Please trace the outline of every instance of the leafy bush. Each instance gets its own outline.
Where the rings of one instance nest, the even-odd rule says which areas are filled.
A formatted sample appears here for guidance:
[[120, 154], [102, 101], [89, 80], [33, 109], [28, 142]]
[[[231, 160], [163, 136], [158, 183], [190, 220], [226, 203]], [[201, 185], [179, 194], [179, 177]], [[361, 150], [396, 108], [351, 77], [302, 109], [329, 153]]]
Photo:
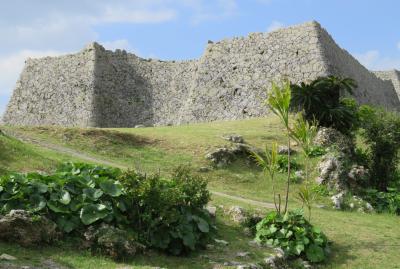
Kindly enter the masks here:
[[377, 212], [388, 212], [388, 213], [400, 215], [400, 192], [398, 189], [394, 188], [389, 188], [388, 187], [387, 192], [384, 192], [378, 191], [374, 189], [370, 189], [366, 190], [364, 195], [364, 199], [368, 200]]
[[[278, 155], [277, 160], [277, 169], [279, 172], [284, 173], [288, 171], [288, 160], [287, 156], [283, 155]], [[299, 170], [301, 167], [294, 159], [290, 159], [290, 165], [291, 169], [295, 170]]]
[[307, 154], [308, 154], [308, 156], [312, 158], [315, 157], [319, 157], [325, 155], [327, 151], [326, 150], [325, 148], [319, 145], [313, 145], [309, 150]]
[[39, 173], [13, 174], [0, 179], [0, 213], [6, 213], [13, 209], [22, 209], [46, 216], [57, 223], [59, 229], [66, 233], [75, 231], [82, 233], [87, 226], [104, 223], [137, 233], [138, 241], [144, 245], [166, 250], [177, 255], [204, 246], [214, 228], [207, 211], [203, 209], [210, 197], [206, 182], [201, 178], [190, 175], [189, 171], [180, 168], [171, 179], [167, 180], [157, 175], [147, 176], [131, 171], [123, 172], [119, 169], [102, 167], [85, 164], [79, 164], [66, 163], [53, 174], [45, 175]]
[[320, 230], [320, 229], [313, 226], [304, 218], [302, 210], [290, 211], [283, 215], [273, 212], [269, 213], [262, 221], [257, 224], [256, 229], [256, 240], [261, 243], [282, 248], [285, 253], [290, 257], [296, 257], [300, 256], [312, 262], [320, 262], [325, 260], [328, 250], [328, 242], [327, 238]]
[[351, 132], [356, 124], [356, 104], [354, 100], [343, 98], [340, 96], [345, 92], [352, 94], [357, 85], [353, 79], [349, 78], [342, 78], [334, 76], [320, 77], [308, 84], [303, 82], [299, 85], [292, 84], [291, 87], [292, 93], [291, 106], [292, 110], [303, 111], [306, 118], [309, 122], [316, 120], [320, 126], [332, 127], [342, 132], [347, 134]]
[[396, 170], [399, 161], [400, 139], [400, 118], [399, 114], [392, 112], [388, 112], [381, 109], [374, 108], [370, 106], [365, 105], [360, 107], [358, 114], [360, 121], [361, 129], [362, 127], [361, 134], [369, 148], [369, 152], [368, 156], [369, 162], [369, 167], [371, 174], [370, 186], [384, 192], [386, 191], [387, 187], [397, 183]]
[[327, 185], [321, 184], [316, 185], [318, 184], [311, 186], [311, 191], [320, 196], [328, 196], [330, 193], [328, 188]]

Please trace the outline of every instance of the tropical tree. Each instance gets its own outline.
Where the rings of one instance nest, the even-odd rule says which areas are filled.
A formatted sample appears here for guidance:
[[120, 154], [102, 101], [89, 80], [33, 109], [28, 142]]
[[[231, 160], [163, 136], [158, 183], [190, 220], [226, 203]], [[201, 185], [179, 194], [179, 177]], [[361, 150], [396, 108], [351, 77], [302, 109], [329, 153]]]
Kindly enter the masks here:
[[310, 187], [310, 179], [309, 181], [310, 173], [310, 162], [312, 151], [314, 147], [314, 140], [316, 136], [318, 128], [317, 121], [308, 122], [301, 113], [298, 113], [291, 129], [291, 135], [294, 140], [299, 144], [302, 150], [303, 154], [305, 158], [305, 184], [299, 188], [298, 197], [301, 201], [307, 208], [309, 213], [309, 222], [311, 218], [311, 214], [312, 204], [315, 200], [315, 196]]
[[298, 85], [294, 84], [291, 85], [292, 94], [291, 105], [292, 110], [302, 111], [307, 121], [311, 121], [315, 119], [317, 120], [320, 126], [332, 127], [344, 133], [348, 133], [352, 128], [355, 123], [355, 104], [347, 98], [341, 98], [345, 94], [353, 94], [354, 90], [357, 86], [357, 83], [352, 78], [343, 78], [335, 76], [330, 76], [326, 77], [321, 77], [309, 83], [302, 83]]
[[289, 117], [291, 97], [291, 85], [289, 80], [285, 80], [280, 84], [273, 82], [266, 101], [267, 105], [270, 107], [271, 111], [279, 117], [284, 126], [286, 131], [288, 152], [287, 155], [288, 163], [286, 188], [285, 201], [284, 213], [286, 213], [288, 209], [288, 204], [290, 184], [290, 177], [291, 169], [290, 165], [291, 145], [291, 135]]

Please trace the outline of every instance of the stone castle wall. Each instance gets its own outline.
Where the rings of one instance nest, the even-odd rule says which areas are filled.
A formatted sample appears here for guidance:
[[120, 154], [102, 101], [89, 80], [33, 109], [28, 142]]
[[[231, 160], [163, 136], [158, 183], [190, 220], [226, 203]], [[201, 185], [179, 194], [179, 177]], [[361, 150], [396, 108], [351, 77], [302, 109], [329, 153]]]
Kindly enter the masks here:
[[96, 126], [94, 120], [93, 107], [94, 71], [95, 63], [94, 50], [89, 49], [80, 53], [56, 57], [47, 57], [39, 59], [28, 59], [14, 90], [13, 94], [3, 118], [3, 122], [7, 124], [20, 125], [53, 125], [76, 126]]
[[390, 83], [392, 83], [396, 91], [398, 98], [400, 98], [400, 71], [396, 70], [391, 70], [389, 71], [374, 71], [373, 73], [378, 77], [383, 80], [387, 81]]
[[215, 43], [209, 42], [201, 59], [190, 61], [169, 61], [147, 60], [119, 50], [115, 52], [109, 51], [94, 43], [79, 53], [72, 55], [28, 61], [19, 81], [4, 117], [4, 121], [9, 124], [28, 125], [44, 125], [51, 124], [73, 126], [130, 127], [140, 124], [153, 125], [182, 124], [192, 122], [247, 118], [265, 115], [268, 111], [264, 104], [267, 87], [275, 80], [285, 77], [296, 83], [312, 80], [318, 77], [333, 74], [354, 77], [360, 86], [354, 97], [361, 103], [372, 103], [382, 105], [392, 109], [400, 109], [400, 104], [392, 82], [381, 80], [358, 63], [350, 54], [339, 48], [326, 31], [316, 21], [267, 33], [254, 33], [247, 37], [228, 39]]

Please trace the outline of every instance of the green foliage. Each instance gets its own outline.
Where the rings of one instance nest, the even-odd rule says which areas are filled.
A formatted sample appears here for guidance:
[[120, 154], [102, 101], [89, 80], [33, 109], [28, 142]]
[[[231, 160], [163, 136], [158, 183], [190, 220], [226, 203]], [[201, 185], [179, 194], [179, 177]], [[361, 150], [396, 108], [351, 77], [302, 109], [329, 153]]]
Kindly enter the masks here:
[[311, 121], [307, 121], [301, 114], [298, 114], [291, 128], [291, 137], [297, 142], [298, 142], [302, 149], [305, 156], [308, 157], [312, 150], [314, 145], [314, 140], [316, 136], [318, 129], [318, 124], [315, 120]]
[[321, 146], [317, 145], [314, 145], [310, 147], [308, 153], [307, 151], [307, 155], [311, 158], [318, 157], [325, 155], [327, 152], [325, 148]]
[[327, 196], [331, 193], [330, 192], [327, 185], [321, 184], [317, 184], [319, 185], [314, 185], [311, 187], [311, 191], [315, 193], [316, 195], [323, 196]]
[[66, 233], [83, 231], [89, 225], [95, 225], [105, 223], [137, 233], [139, 242], [145, 245], [169, 251], [176, 255], [194, 250], [204, 245], [214, 230], [208, 212], [203, 209], [210, 199], [210, 195], [207, 189], [207, 182], [200, 177], [192, 176], [187, 168], [180, 168], [176, 171], [171, 179], [164, 179], [157, 175], [147, 176], [131, 171], [123, 172], [119, 169], [107, 168], [85, 164], [66, 163], [53, 174], [47, 175], [38, 173], [14, 174], [0, 178], [0, 213], [6, 213], [13, 209], [22, 209], [40, 214], [45, 215], [57, 223], [59, 229]]
[[388, 188], [386, 192], [378, 191], [374, 189], [369, 189], [365, 191], [364, 195], [364, 199], [371, 203], [371, 204], [377, 212], [388, 212], [388, 213], [400, 215], [400, 192], [398, 189], [394, 188]]
[[309, 176], [310, 172], [309, 169], [311, 154], [314, 147], [314, 141], [317, 134], [318, 127], [317, 125], [318, 123], [314, 120], [310, 122], [306, 120], [302, 114], [298, 114], [294, 123], [291, 129], [291, 136], [298, 142], [302, 149], [303, 153], [305, 157], [305, 184], [298, 189], [297, 198], [302, 202], [303, 206], [307, 207], [309, 214], [309, 222], [311, 219], [311, 215], [312, 205], [315, 199], [315, 195], [310, 188]]
[[387, 187], [397, 183], [396, 168], [399, 162], [400, 136], [400, 118], [399, 114], [392, 112], [388, 112], [382, 109], [375, 108], [365, 105], [359, 108], [359, 115], [361, 130], [361, 134], [369, 148], [368, 161], [371, 174], [371, 179], [368, 185], [384, 192], [386, 191]]
[[269, 213], [262, 221], [257, 224], [256, 230], [256, 240], [261, 243], [282, 248], [288, 257], [296, 257], [300, 256], [312, 262], [320, 262], [326, 259], [328, 247], [328, 242], [327, 238], [320, 230], [320, 229], [313, 226], [305, 219], [301, 210], [297, 211], [290, 211], [283, 215], [278, 214], [274, 212]]
[[320, 126], [332, 127], [342, 132], [347, 134], [351, 132], [356, 124], [356, 118], [355, 116], [357, 107], [355, 101], [351, 99], [341, 98], [341, 94], [346, 93], [352, 94], [357, 85], [353, 79], [347, 78], [342, 78], [334, 76], [320, 77], [308, 84], [302, 83], [298, 85], [291, 84], [292, 95], [291, 104], [291, 109], [299, 111], [304, 110], [305, 118], [309, 121], [317, 120]]
[[[288, 205], [289, 195], [291, 170], [290, 153], [290, 130], [289, 117], [291, 97], [291, 92], [290, 81], [286, 79], [279, 85], [275, 83], [272, 83], [272, 88], [268, 94], [267, 103], [272, 111], [280, 118], [286, 129], [287, 134], [288, 154], [287, 179], [285, 201], [284, 213], [286, 213], [288, 209]], [[281, 208], [280, 209], [281, 199], [280, 195], [278, 195], [279, 205], [278, 211], [280, 214]]]
[[[287, 156], [283, 155], [278, 155], [277, 160], [277, 171], [281, 172], [279, 173], [284, 173], [288, 171], [289, 164], [289, 160]], [[301, 167], [301, 166], [296, 160], [291, 158], [290, 161], [290, 165], [291, 169], [295, 170], [299, 170]]]
[[275, 189], [275, 174], [278, 170], [279, 169], [278, 162], [278, 146], [276, 142], [275, 141], [272, 145], [271, 151], [266, 147], [264, 152], [264, 156], [261, 155], [256, 152], [252, 152], [251, 154], [258, 165], [263, 169], [264, 173], [268, 175], [270, 177], [272, 184], [273, 195], [275, 208], [277, 212], [280, 212], [281, 207], [281, 203], [280, 194], [278, 194], [278, 198], [277, 200], [277, 195]]
[[285, 80], [279, 85], [276, 83], [272, 83], [272, 87], [268, 94], [267, 103], [273, 112], [275, 114], [279, 117], [286, 128], [289, 128], [289, 113], [291, 98], [291, 86], [289, 80]]

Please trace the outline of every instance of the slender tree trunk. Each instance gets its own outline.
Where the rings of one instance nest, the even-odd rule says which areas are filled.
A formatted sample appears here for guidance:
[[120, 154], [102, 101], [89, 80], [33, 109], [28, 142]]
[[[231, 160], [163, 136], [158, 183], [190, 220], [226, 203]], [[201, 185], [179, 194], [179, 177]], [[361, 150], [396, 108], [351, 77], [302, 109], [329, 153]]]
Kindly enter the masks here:
[[288, 173], [287, 182], [286, 193], [285, 204], [285, 208], [284, 213], [286, 213], [288, 208], [288, 199], [289, 195], [290, 181], [290, 175], [291, 171], [290, 158], [291, 153], [290, 144], [290, 131], [291, 130], [287, 129], [287, 136], [288, 140], [287, 145], [288, 143]]

